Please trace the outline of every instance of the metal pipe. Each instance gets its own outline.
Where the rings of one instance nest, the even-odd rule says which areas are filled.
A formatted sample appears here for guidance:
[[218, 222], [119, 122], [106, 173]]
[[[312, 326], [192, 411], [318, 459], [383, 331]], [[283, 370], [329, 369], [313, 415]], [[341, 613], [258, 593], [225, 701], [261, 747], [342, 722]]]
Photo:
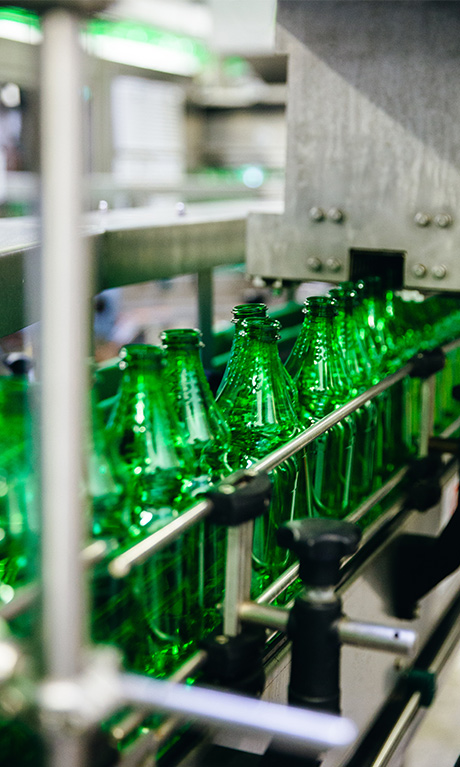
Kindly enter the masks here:
[[254, 602], [244, 602], [239, 605], [239, 616], [241, 621], [264, 626], [268, 628], [283, 632], [286, 632], [289, 619], [289, 611], [283, 608], [278, 608], [266, 605], [261, 605]]
[[296, 563], [287, 570], [275, 581], [255, 600], [258, 605], [268, 604], [279, 596], [297, 579], [299, 572], [299, 563]]
[[420, 706], [421, 692], [415, 692], [410, 698], [394, 727], [390, 732], [387, 738], [377, 756], [372, 762], [369, 767], [386, 767], [389, 763], [391, 758], [395, 752], [404, 735], [415, 718]]
[[407, 473], [409, 467], [403, 467], [389, 480], [353, 512], [347, 516], [347, 521], [352, 522], [356, 522], [362, 518], [371, 509], [378, 503], [385, 498], [387, 494], [397, 486]]
[[237, 527], [230, 527], [228, 531], [227, 544], [225, 592], [223, 622], [223, 631], [226, 636], [236, 636], [240, 630], [239, 605], [250, 600], [250, 593], [252, 569], [252, 556], [254, 521], [249, 521]]
[[417, 633], [411, 630], [399, 627], [386, 626], [378, 624], [356, 621], [343, 617], [337, 622], [336, 627], [340, 641], [344, 644], [365, 648], [392, 652], [405, 655], [411, 655], [415, 650], [417, 642]]
[[43, 526], [43, 620], [45, 660], [48, 674], [59, 677], [70, 677], [80, 672], [82, 647], [85, 643], [83, 582], [81, 557], [82, 521], [86, 515], [81, 498], [81, 485], [87, 389], [86, 381], [89, 291], [88, 281], [89, 267], [80, 231], [82, 155], [79, 19], [69, 11], [54, 8], [43, 16], [41, 132], [42, 136], [42, 225], [43, 231], [42, 282], [42, 349], [43, 371], [42, 416]]
[[433, 376], [429, 378], [422, 380], [421, 387], [421, 409], [420, 424], [421, 422], [419, 449], [418, 457], [421, 458], [428, 456], [428, 450], [429, 438], [433, 430], [433, 419], [434, 397], [435, 378]]
[[134, 565], [142, 563], [155, 552], [160, 550], [176, 539], [188, 529], [208, 515], [213, 507], [212, 501], [203, 500], [188, 509], [175, 519], [164, 527], [135, 544], [117, 557], [109, 565], [109, 572], [115, 578], [123, 578], [127, 576]]
[[[27, 611], [36, 602], [40, 595], [41, 591], [39, 583], [33, 582], [16, 590], [15, 594], [11, 602], [4, 604], [0, 609], [0, 619], [11, 620]], [[81, 553], [81, 560], [84, 568], [88, 568], [106, 558], [108, 554], [116, 545], [116, 541], [102, 539], [93, 542], [83, 549]]]
[[[81, 672], [83, 649], [87, 641], [85, 589], [80, 551], [86, 514], [81, 491], [82, 466], [85, 443], [87, 383], [86, 379], [88, 336], [89, 277], [90, 271], [85, 246], [81, 237], [82, 177], [82, 145], [79, 19], [72, 11], [52, 7], [43, 15], [43, 34], [41, 76], [42, 267], [41, 284], [42, 387], [41, 425], [42, 441], [42, 531], [43, 648], [45, 671], [52, 678], [72, 678]], [[49, 767], [82, 767], [86, 761], [86, 738], [72, 732], [58, 732], [48, 729]]]
[[317, 753], [331, 748], [350, 745], [357, 737], [358, 731], [354, 723], [347, 719], [328, 714], [271, 703], [242, 696], [191, 686], [173, 684], [130, 674], [122, 674], [120, 678], [121, 693], [126, 704], [140, 704], [149, 708], [173, 712], [187, 720], [191, 720], [208, 725], [212, 723], [239, 732], [270, 735], [287, 748]]
[[412, 368], [412, 364], [407, 364], [394, 374], [388, 376], [365, 392], [355, 397], [320, 420], [286, 444], [251, 466], [252, 470], [260, 472], [268, 472], [293, 455], [348, 415], [355, 411], [364, 404], [392, 386], [409, 374]]

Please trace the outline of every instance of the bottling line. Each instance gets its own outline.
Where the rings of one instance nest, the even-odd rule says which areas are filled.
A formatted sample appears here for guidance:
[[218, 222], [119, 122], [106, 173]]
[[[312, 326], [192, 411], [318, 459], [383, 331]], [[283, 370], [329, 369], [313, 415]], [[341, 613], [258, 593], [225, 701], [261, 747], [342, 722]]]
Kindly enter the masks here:
[[[287, 161], [284, 211], [188, 217], [152, 224], [147, 212], [109, 211], [104, 218], [88, 215], [81, 231], [82, 139], [79, 87], [81, 60], [77, 30], [83, 18], [106, 9], [108, 0], [25, 0], [16, 4], [42, 14], [41, 103], [41, 230], [33, 219], [1, 221], [0, 281], [3, 286], [0, 337], [41, 317], [41, 430], [42, 566], [39, 580], [20, 589], [1, 609], [0, 676], [2, 709], [25, 719], [32, 710], [47, 746], [46, 765], [80, 767], [86, 764], [161, 765], [268, 764], [299, 764], [329, 767], [397, 767], [425, 709], [436, 699], [436, 683], [460, 638], [460, 578], [455, 550], [458, 480], [455, 439], [459, 418], [433, 433], [433, 406], [444, 358], [456, 353], [456, 339], [432, 353], [421, 354], [241, 473], [237, 471], [165, 527], [113, 556], [108, 540], [85, 543], [85, 505], [80, 489], [85, 440], [90, 279], [93, 263], [99, 290], [189, 272], [199, 273], [200, 325], [211, 339], [211, 269], [240, 261], [245, 251], [247, 272], [260, 283], [280, 285], [320, 279], [332, 283], [375, 275], [389, 277], [392, 287], [435, 293], [460, 290], [457, 261], [459, 174], [457, 152], [460, 101], [455, 98], [460, 14], [458, 2], [382, 2], [277, 0], [277, 47], [288, 55]], [[402, 467], [344, 520], [309, 519], [295, 530], [285, 529], [283, 542], [300, 559], [252, 601], [250, 592], [252, 536], [255, 517], [267, 510], [268, 472], [363, 405], [410, 376], [420, 378], [418, 461]], [[110, 578], [121, 579], [206, 517], [228, 527], [223, 632], [193, 655], [166, 681], [123, 671], [120, 656], [114, 649], [89, 645], [86, 571], [107, 561]], [[16, 642], [5, 627], [38, 602], [41, 623], [40, 662], [35, 669], [30, 642]], [[127, 710], [100, 743], [94, 747], [94, 733], [116, 713]], [[265, 676], [252, 697], [242, 684], [249, 668]], [[41, 286], [40, 308], [30, 298], [38, 278]], [[384, 509], [361, 532], [360, 524], [378, 507]], [[305, 589], [300, 597], [291, 589], [301, 577]], [[287, 591], [294, 602], [273, 605]], [[210, 688], [218, 673], [225, 691]], [[38, 241], [42, 265], [37, 279]], [[125, 750], [116, 746], [133, 736]]]

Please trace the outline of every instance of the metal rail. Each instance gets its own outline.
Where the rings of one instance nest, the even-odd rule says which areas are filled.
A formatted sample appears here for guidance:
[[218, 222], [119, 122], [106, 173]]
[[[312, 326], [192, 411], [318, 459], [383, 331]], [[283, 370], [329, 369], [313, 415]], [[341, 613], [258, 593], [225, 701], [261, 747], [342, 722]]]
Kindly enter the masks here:
[[[366, 402], [374, 398], [401, 380], [412, 371], [412, 364], [407, 364], [398, 371], [335, 410], [285, 444], [251, 466], [251, 472], [269, 472], [296, 453], [345, 417], [355, 411]], [[180, 514], [177, 518], [163, 528], [135, 544], [117, 557], [113, 559], [109, 566], [109, 571], [113, 577], [118, 578], [126, 577], [133, 566], [143, 562], [149, 557], [175, 540], [186, 530], [206, 517], [213, 509], [211, 501], [201, 501]], [[235, 475], [231, 474], [226, 481], [230, 482]]]

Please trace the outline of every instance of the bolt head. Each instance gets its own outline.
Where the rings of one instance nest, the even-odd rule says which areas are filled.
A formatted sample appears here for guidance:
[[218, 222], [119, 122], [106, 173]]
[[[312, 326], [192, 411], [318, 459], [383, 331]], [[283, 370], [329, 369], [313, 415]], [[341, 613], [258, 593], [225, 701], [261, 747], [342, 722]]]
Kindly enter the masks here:
[[331, 258], [327, 259], [326, 264], [327, 269], [335, 273], [340, 271], [342, 268], [342, 262], [339, 260], [335, 258]]
[[223, 645], [227, 644], [229, 640], [227, 636], [223, 635], [217, 635], [215, 638], [215, 640], [218, 644]]
[[325, 213], [323, 209], [319, 207], [315, 206], [314, 206], [310, 209], [309, 214], [309, 216], [312, 221], [317, 222], [323, 221], [325, 218]]
[[443, 265], [435, 265], [431, 270], [433, 277], [440, 280], [445, 278], [447, 273], [447, 268]]
[[412, 267], [412, 271], [413, 275], [417, 278], [421, 278], [425, 277], [427, 271], [425, 266], [423, 264], [419, 263], [417, 264], [416, 264]]
[[417, 226], [421, 227], [425, 227], [429, 225], [431, 221], [431, 219], [430, 215], [424, 212], [420, 211], [419, 211], [415, 214], [414, 219], [414, 221]]
[[266, 286], [266, 281], [260, 276], [257, 275], [252, 278], [252, 283], [254, 287], [259, 288], [265, 288]]
[[334, 207], [329, 210], [327, 214], [327, 218], [331, 221], [335, 223], [341, 223], [344, 221], [345, 215], [343, 211], [340, 209]]
[[435, 216], [434, 221], [436, 225], [440, 228], [445, 228], [449, 227], [452, 223], [452, 218], [449, 214], [445, 213], [440, 213]]
[[322, 265], [322, 263], [319, 258], [313, 257], [307, 259], [307, 265], [310, 270], [314, 272], [318, 272], [321, 271]]

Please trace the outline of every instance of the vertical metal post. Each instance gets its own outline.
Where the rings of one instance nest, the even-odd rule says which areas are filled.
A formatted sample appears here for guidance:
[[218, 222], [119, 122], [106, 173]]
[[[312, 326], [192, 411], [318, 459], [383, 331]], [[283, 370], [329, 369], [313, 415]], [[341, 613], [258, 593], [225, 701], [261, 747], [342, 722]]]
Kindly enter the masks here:
[[252, 554], [254, 522], [250, 521], [236, 527], [229, 527], [228, 534], [226, 565], [226, 576], [223, 629], [224, 633], [229, 636], [236, 636], [240, 630], [239, 605], [250, 599], [251, 576], [252, 570]]
[[421, 405], [420, 428], [419, 458], [427, 457], [428, 453], [428, 442], [433, 430], [434, 404], [435, 376], [431, 376], [430, 378], [421, 380]]
[[205, 369], [210, 369], [213, 355], [213, 271], [212, 269], [204, 269], [198, 272], [197, 281], [198, 279], [198, 317], [199, 327], [202, 333], [202, 338], [204, 345], [202, 359]]
[[[88, 309], [88, 262], [81, 234], [81, 195], [82, 161], [79, 20], [73, 13], [63, 9], [51, 9], [43, 16], [43, 37], [41, 75], [42, 209], [42, 239], [43, 243], [41, 299], [42, 303], [42, 487], [43, 521], [42, 544], [44, 661], [47, 675], [55, 679], [73, 676], [80, 671], [83, 645], [86, 641], [83, 574], [80, 557], [85, 511], [82, 499], [82, 465], [86, 418], [86, 368]], [[85, 760], [83, 741], [76, 734], [50, 734], [51, 765], [58, 767], [81, 767]]]

